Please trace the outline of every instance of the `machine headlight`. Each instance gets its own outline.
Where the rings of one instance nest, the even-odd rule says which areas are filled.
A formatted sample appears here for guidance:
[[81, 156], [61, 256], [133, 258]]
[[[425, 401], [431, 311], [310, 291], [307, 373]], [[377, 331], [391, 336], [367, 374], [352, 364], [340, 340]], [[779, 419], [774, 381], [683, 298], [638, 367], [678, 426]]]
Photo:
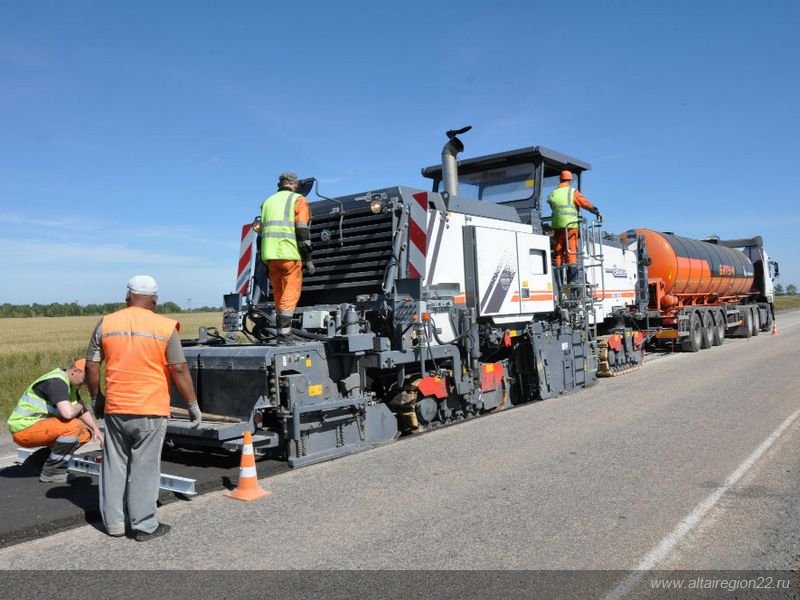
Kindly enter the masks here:
[[252, 229], [257, 233], [261, 233], [263, 225], [262, 221], [260, 216], [255, 218], [252, 224]]
[[371, 212], [376, 215], [384, 212], [385, 208], [385, 204], [383, 200], [378, 196], [374, 196], [370, 201], [369, 207]]

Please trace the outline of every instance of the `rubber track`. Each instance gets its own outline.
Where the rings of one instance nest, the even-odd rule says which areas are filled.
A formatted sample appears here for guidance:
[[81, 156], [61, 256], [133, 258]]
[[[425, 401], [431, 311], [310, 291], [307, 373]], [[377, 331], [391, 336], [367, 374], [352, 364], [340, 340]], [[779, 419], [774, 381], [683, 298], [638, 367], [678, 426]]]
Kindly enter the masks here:
[[614, 377], [636, 371], [641, 368], [643, 361], [631, 366], [619, 367], [612, 369], [609, 364], [607, 359], [608, 353], [608, 341], [611, 336], [603, 336], [598, 338], [598, 365], [597, 376], [606, 378], [609, 377]]

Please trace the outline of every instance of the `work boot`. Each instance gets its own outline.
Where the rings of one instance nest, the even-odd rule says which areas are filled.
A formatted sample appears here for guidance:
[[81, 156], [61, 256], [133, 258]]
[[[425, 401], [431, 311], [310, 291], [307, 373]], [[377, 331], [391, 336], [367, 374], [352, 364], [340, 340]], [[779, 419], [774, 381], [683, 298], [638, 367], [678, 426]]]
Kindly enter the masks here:
[[73, 475], [65, 470], [62, 470], [54, 472], [46, 473], [44, 471], [40, 474], [39, 481], [45, 483], [67, 483], [73, 479]]
[[162, 536], [167, 534], [171, 530], [171, 526], [163, 523], [159, 523], [157, 527], [154, 531], [149, 533], [141, 531], [136, 531], [134, 535], [135, 541], [140, 542], [148, 541]]
[[574, 266], [569, 266], [567, 270], [567, 282], [570, 284], [574, 283], [578, 283], [579, 275], [579, 270]]
[[80, 443], [77, 437], [67, 436], [59, 436], [50, 449], [50, 453], [41, 470], [40, 481], [47, 483], [64, 483], [68, 481], [68, 476], [67, 469], [69, 461], [72, 457], [72, 453], [80, 447]]
[[120, 530], [108, 530], [107, 528], [106, 533], [111, 537], [120, 538], [126, 536], [126, 531], [124, 528]]
[[283, 346], [292, 344], [288, 337], [291, 335], [292, 323], [292, 316], [278, 314], [276, 318], [276, 328], [277, 332], [276, 339], [276, 345]]

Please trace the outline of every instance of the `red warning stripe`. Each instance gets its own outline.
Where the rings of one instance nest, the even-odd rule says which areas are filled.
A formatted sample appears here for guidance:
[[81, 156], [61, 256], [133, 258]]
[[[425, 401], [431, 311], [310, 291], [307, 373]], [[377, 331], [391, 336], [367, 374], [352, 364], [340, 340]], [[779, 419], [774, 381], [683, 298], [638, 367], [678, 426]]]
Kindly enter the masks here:
[[248, 246], [242, 255], [239, 260], [238, 271], [238, 275], [240, 276], [244, 273], [245, 269], [249, 267], [250, 262], [252, 255], [252, 246]]
[[426, 213], [428, 209], [428, 199], [427, 192], [423, 192], [412, 195], [413, 197], [423, 209]]
[[411, 203], [410, 210], [409, 233], [408, 276], [412, 278], [418, 278], [422, 277], [426, 270], [428, 205], [428, 196], [427, 192], [420, 192], [412, 195], [415, 203]]
[[238, 290], [239, 296], [246, 296], [249, 290], [251, 262], [253, 250], [253, 241], [254, 233], [250, 224], [242, 225], [240, 253], [237, 275], [237, 284], [240, 284]]
[[424, 255], [426, 255], [427, 243], [427, 235], [424, 229], [421, 228], [415, 221], [411, 221], [409, 235], [410, 239], [417, 249]]

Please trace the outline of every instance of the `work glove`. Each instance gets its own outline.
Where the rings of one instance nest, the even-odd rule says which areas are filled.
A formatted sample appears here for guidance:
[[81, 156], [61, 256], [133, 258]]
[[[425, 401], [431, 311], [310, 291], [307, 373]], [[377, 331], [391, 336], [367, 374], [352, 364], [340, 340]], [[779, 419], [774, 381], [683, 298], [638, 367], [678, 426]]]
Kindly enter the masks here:
[[309, 275], [314, 275], [316, 270], [313, 261], [309, 260], [307, 260], [304, 264], [304, 268], [305, 272]]
[[91, 398], [92, 408], [95, 418], [104, 418], [105, 402], [105, 395], [101, 392], [95, 396]]
[[188, 404], [188, 410], [190, 414], [190, 418], [193, 428], [197, 428], [201, 424], [202, 420], [202, 415], [201, 411], [197, 402], [196, 401]]

